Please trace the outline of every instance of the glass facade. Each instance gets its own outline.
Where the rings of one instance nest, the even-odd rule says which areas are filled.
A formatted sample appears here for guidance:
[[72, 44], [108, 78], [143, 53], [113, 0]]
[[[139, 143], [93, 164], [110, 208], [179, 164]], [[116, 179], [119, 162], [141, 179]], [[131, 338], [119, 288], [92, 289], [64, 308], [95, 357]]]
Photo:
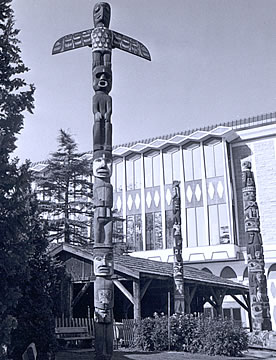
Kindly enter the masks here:
[[127, 224], [127, 247], [129, 251], [142, 251], [143, 249], [142, 236], [142, 224], [141, 215], [129, 215], [126, 220]]
[[146, 213], [146, 250], [154, 250], [161, 249], [163, 248], [162, 225], [162, 221], [161, 212], [157, 212], [155, 213]]
[[[167, 149], [143, 154], [134, 154], [115, 165], [113, 179], [116, 192], [125, 192], [124, 198], [126, 202], [125, 206], [126, 232], [126, 240], [131, 251], [155, 250], [166, 248], [173, 248], [172, 184], [175, 180], [180, 181], [181, 189], [182, 217], [183, 229], [186, 229], [182, 233], [184, 242], [189, 247], [211, 246], [221, 244], [225, 244], [233, 242], [230, 235], [230, 218], [228, 201], [229, 197], [227, 192], [225, 171], [228, 166], [227, 159], [224, 153], [224, 143], [219, 139], [213, 139], [206, 142], [192, 141], [183, 147], [172, 145]], [[126, 173], [126, 182], [122, 181]]]

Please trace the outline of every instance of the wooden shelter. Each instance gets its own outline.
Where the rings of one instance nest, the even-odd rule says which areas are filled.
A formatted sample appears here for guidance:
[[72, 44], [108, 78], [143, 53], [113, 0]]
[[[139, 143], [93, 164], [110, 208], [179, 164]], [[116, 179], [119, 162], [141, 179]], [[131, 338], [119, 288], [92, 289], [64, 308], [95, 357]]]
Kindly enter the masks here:
[[[128, 255], [118, 255], [114, 254], [114, 274], [112, 278], [115, 285], [115, 294], [114, 317], [117, 322], [124, 318], [132, 318], [137, 319], [147, 316], [152, 316], [154, 312], [162, 312], [167, 313], [169, 301], [172, 305], [174, 300], [173, 269], [173, 264], [139, 258]], [[67, 272], [70, 277], [69, 288], [67, 292], [63, 291], [63, 303], [68, 304], [62, 308], [66, 316], [87, 316], [87, 311], [93, 312], [93, 284], [95, 277], [93, 270], [93, 256], [92, 249], [73, 246], [64, 243], [50, 249], [50, 255], [65, 264]], [[239, 305], [249, 312], [249, 294], [248, 287], [242, 284], [216, 276], [205, 271], [196, 269], [184, 264], [185, 304], [185, 313], [203, 312], [203, 306], [207, 302], [213, 306], [217, 314], [222, 314], [222, 303], [225, 296], [230, 295], [237, 301]]]

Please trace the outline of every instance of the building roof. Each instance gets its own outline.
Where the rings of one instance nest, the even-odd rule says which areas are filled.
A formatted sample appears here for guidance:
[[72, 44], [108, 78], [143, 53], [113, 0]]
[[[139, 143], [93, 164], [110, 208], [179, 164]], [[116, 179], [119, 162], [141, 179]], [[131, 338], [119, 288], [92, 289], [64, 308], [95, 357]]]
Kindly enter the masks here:
[[[173, 264], [152, 260], [126, 255], [114, 255], [114, 268], [115, 272], [127, 275], [138, 279], [142, 277], [161, 277], [165, 279], [173, 278]], [[206, 285], [220, 287], [229, 290], [233, 290], [241, 292], [248, 292], [248, 286], [223, 278], [214, 275], [205, 271], [194, 268], [190, 266], [184, 265], [184, 282], [191, 283], [195, 283], [199, 285]], [[56, 246], [49, 250], [50, 256], [55, 256], [64, 251], [88, 260], [93, 261], [93, 256], [92, 249], [86, 249], [63, 243], [63, 244]]]
[[[273, 112], [242, 119], [206, 126], [178, 132], [135, 141], [113, 146], [113, 156], [126, 156], [132, 152], [136, 152], [138, 153], [147, 151], [151, 149], [159, 150], [170, 145], [181, 145], [186, 142], [198, 140], [197, 141], [205, 140], [209, 137], [217, 137], [226, 138], [227, 141], [231, 141], [238, 135], [235, 135], [235, 131], [239, 130], [243, 130], [276, 123], [276, 112]], [[31, 167], [32, 170], [38, 172], [45, 170], [48, 164], [47, 161], [34, 162]], [[91, 150], [83, 155], [92, 159], [93, 155]]]
[[227, 122], [223, 122], [218, 124], [210, 125], [205, 126], [193, 129], [189, 129], [179, 132], [158, 136], [151, 138], [136, 141], [117, 145], [113, 147], [114, 150], [119, 147], [125, 147], [129, 148], [137, 144], [149, 144], [156, 140], [168, 140], [178, 135], [189, 136], [194, 133], [199, 131], [210, 132], [214, 129], [220, 127], [232, 128], [234, 130], [238, 130], [251, 128], [260, 126], [270, 124], [276, 123], [276, 112], [271, 112], [273, 113], [268, 113], [259, 115], [252, 117], [235, 120]]

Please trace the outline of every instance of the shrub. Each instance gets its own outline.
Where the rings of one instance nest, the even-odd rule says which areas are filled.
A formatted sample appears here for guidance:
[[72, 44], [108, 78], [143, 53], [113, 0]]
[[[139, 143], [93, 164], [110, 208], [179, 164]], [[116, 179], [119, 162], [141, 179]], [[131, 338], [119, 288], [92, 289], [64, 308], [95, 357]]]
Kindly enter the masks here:
[[141, 320], [136, 329], [135, 333], [135, 337], [134, 346], [145, 351], [163, 351], [168, 349], [168, 321], [167, 316], [161, 315], [160, 317], [156, 312], [153, 318], [149, 317]]
[[204, 353], [211, 355], [215, 355], [236, 356], [240, 355], [242, 351], [248, 349], [248, 335], [246, 331], [241, 327], [236, 325], [231, 321], [218, 318], [219, 319], [211, 319], [205, 320], [205, 328], [209, 330], [205, 332], [205, 336]]
[[[215, 355], [236, 356], [240, 355], [242, 350], [248, 349], [248, 336], [246, 331], [229, 320], [205, 318], [204, 316], [197, 317], [181, 314], [183, 315], [174, 315], [170, 317], [170, 349], [176, 351], [182, 351], [194, 353], [198, 352], [210, 355]], [[168, 320], [167, 316], [155, 314], [153, 318], [148, 318], [141, 320], [136, 330], [135, 340], [135, 346], [145, 351], [163, 351], [168, 349]]]

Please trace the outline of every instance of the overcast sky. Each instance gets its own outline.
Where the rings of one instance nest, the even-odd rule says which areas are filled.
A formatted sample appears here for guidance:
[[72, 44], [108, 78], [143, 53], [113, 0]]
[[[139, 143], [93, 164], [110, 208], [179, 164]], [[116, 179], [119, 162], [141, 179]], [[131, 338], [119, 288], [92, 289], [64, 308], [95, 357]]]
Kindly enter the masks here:
[[[276, 0], [110, 0], [112, 11], [110, 28], [139, 40], [147, 46], [152, 56], [151, 63], [117, 49], [113, 50], [113, 86], [111, 94], [113, 101], [113, 145], [218, 123], [276, 111]], [[93, 27], [92, 10], [96, 1], [86, 0], [13, 0], [13, 7], [15, 12], [16, 28], [22, 29], [19, 35], [21, 41], [22, 58], [31, 71], [24, 77], [36, 86], [34, 116], [26, 115], [25, 127], [18, 139], [16, 155], [22, 160], [27, 158], [33, 161], [45, 160], [57, 147], [58, 129], [71, 130], [82, 152], [92, 150], [92, 129], [93, 119], [91, 109], [92, 97], [91, 50], [87, 47], [52, 56], [51, 52], [54, 42], [64, 35]]]

